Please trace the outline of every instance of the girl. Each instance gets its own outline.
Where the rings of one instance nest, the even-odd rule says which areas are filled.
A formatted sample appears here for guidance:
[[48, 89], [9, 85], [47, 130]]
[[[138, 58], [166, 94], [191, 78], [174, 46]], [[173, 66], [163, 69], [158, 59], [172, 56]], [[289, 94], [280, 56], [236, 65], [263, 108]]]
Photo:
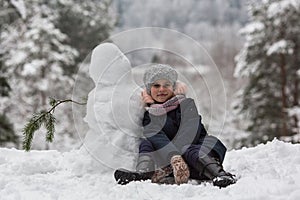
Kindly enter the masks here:
[[139, 156], [137, 166], [137, 171], [134, 172], [123, 169], [116, 170], [114, 176], [119, 184], [126, 184], [132, 181], [145, 180], [150, 179], [154, 182], [159, 183], [174, 183], [178, 184], [187, 183], [189, 178], [200, 180], [212, 180], [214, 186], [225, 187], [236, 182], [234, 176], [223, 169], [222, 165], [226, 151], [226, 147], [216, 137], [208, 135], [201, 121], [201, 116], [199, 115], [193, 99], [187, 98], [183, 95], [175, 95], [174, 92], [178, 75], [176, 71], [170, 66], [159, 64], [155, 64], [147, 69], [143, 78], [146, 90], [153, 100], [152, 104], [149, 103], [143, 118], [143, 125], [144, 129], [143, 134], [146, 137], [142, 139], [139, 148]]

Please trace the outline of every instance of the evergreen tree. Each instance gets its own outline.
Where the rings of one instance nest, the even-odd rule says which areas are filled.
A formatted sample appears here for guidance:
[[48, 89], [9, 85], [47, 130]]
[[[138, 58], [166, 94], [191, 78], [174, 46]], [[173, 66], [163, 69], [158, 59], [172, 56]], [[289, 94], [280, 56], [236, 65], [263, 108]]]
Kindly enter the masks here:
[[[19, 137], [15, 134], [14, 127], [5, 113], [5, 106], [3, 105], [5, 101], [9, 98], [9, 95], [11, 91], [11, 87], [8, 78], [9, 78], [7, 72], [6, 68], [1, 58], [3, 57], [4, 53], [3, 49], [1, 47], [0, 50], [0, 106], [0, 146], [8, 145], [12, 144], [14, 146], [18, 146], [19, 141]], [[12, 5], [10, 1], [8, 1], [0, 0], [0, 8], [1, 6], [0, 13], [0, 32], [4, 30], [7, 24], [13, 23], [15, 20], [19, 18], [19, 14], [17, 9]], [[3, 42], [1, 41], [0, 41], [1, 44]]]
[[296, 133], [295, 130], [298, 130], [297, 123], [292, 123], [294, 120], [298, 121], [297, 117], [288, 115], [288, 109], [299, 104], [298, 94], [299, 90], [298, 83], [300, 78], [295, 74], [299, 69], [299, 51], [300, 26], [299, 22], [300, 18], [300, 4], [295, 1], [281, 0], [269, 0], [262, 3], [252, 2], [249, 6], [251, 21], [241, 32], [246, 38], [246, 42], [243, 48], [237, 56], [237, 60], [236, 75], [246, 75], [249, 80], [248, 84], [244, 89], [242, 97], [241, 111], [247, 114], [250, 121], [247, 130], [253, 133], [249, 141], [253, 144], [270, 140], [275, 137], [290, 136]]
[[112, 0], [94, 0], [88, 1], [74, 0], [72, 1], [58, 1], [52, 4], [53, 9], [58, 9], [59, 15], [56, 25], [60, 30], [60, 31], [68, 36], [67, 44], [76, 49], [79, 53], [75, 60], [76, 65], [74, 65], [65, 69], [68, 74], [73, 73], [77, 71], [77, 64], [83, 61], [91, 51], [95, 47], [103, 41], [108, 38], [110, 33], [115, 25], [116, 22], [115, 17], [111, 9], [111, 4]]
[[[0, 0], [1, 2], [9, 12], [4, 12], [2, 20], [6, 20], [1, 24], [0, 41], [1, 65], [5, 71], [5, 80], [11, 88], [11, 92], [9, 98], [1, 99], [1, 112], [6, 114], [8, 118], [13, 120], [17, 133], [20, 133], [28, 119], [35, 113], [42, 112], [47, 109], [49, 96], [58, 99], [71, 99], [72, 92], [74, 81], [74, 72], [76, 72], [76, 68], [87, 54], [91, 51], [94, 46], [106, 39], [115, 22], [110, 7], [110, 0], [95, 0], [87, 2], [76, 0], [65, 1], [61, 0], [48, 1], [44, 0], [38, 1], [34, 0], [22, 1]], [[64, 147], [64, 141], [59, 141], [59, 139], [74, 138], [76, 131], [73, 122], [72, 105], [65, 105], [55, 111], [57, 126], [56, 124], [57, 139], [56, 146]], [[32, 148], [45, 149], [44, 137], [40, 138], [38, 135], [46, 135], [38, 133], [34, 143]], [[68, 143], [73, 142], [72, 139], [68, 139]], [[46, 132], [46, 130], [39, 130], [39, 132]], [[0, 91], [5, 91], [3, 86]], [[49, 148], [49, 144], [46, 144], [46, 148]]]
[[14, 130], [13, 125], [4, 114], [1, 114], [0, 117], [0, 146], [6, 145], [10, 143], [11, 143], [15, 146], [17, 146], [19, 142], [19, 137], [15, 134]]
[[[0, 33], [4, 30], [7, 25], [12, 23], [17, 19], [19, 18], [18, 10], [9, 2], [11, 1], [1, 0], [0, 1], [0, 8], [1, 6], [0, 13], [0, 17], [1, 15], [0, 22]], [[8, 79], [5, 66], [2, 59], [4, 52], [2, 48], [0, 50], [0, 96], [5, 97], [7, 97], [9, 93], [11, 90]], [[1, 41], [0, 41], [1, 44], [3, 42]]]
[[[16, 145], [18, 145], [18, 137], [15, 133], [14, 130], [13, 125], [9, 120], [5, 114], [3, 113], [3, 109], [1, 105], [0, 107], [0, 146], [1, 146], [8, 143], [13, 143]], [[2, 104], [4, 98], [9, 96], [9, 92], [11, 91], [11, 88], [9, 84], [5, 75], [5, 71], [1, 62], [0, 63], [0, 96], [1, 98], [0, 103]]]
[[[28, 14], [25, 19], [20, 18], [12, 24], [8, 24], [1, 33], [1, 45], [3, 49], [3, 55], [2, 60], [6, 68], [12, 90], [10, 98], [5, 103], [5, 110], [8, 116], [13, 119], [19, 132], [30, 115], [30, 113], [37, 112], [37, 110], [46, 109], [48, 99], [49, 95], [58, 98], [65, 98], [66, 94], [71, 94], [73, 80], [71, 77], [64, 75], [64, 66], [69, 66], [75, 63], [75, 58], [78, 54], [77, 50], [64, 43], [69, 38], [56, 27], [54, 22], [58, 19], [58, 15], [57, 11], [52, 9], [45, 3], [34, 1], [26, 1], [26, 9]], [[72, 123], [71, 115], [71, 109], [70, 107], [63, 111], [66, 113], [63, 119], [65, 123], [65, 129], [59, 130], [68, 133], [68, 124]], [[43, 146], [38, 147], [43, 149]]]

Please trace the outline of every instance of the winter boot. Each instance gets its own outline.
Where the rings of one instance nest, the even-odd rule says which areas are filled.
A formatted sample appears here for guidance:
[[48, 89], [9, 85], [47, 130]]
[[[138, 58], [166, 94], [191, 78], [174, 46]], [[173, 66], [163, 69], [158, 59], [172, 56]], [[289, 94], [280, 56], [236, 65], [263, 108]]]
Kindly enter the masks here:
[[151, 179], [154, 172], [154, 163], [150, 156], [144, 155], [140, 155], [138, 159], [138, 163], [136, 169], [138, 170], [136, 171], [131, 171], [124, 169], [117, 169], [114, 174], [114, 177], [118, 184], [124, 185], [127, 184], [132, 181], [141, 181]]
[[171, 159], [171, 165], [172, 167], [175, 180], [175, 183], [178, 184], [187, 183], [190, 175], [189, 169], [183, 158], [179, 155], [174, 155]]
[[197, 169], [199, 170], [200, 174], [200, 176], [203, 175], [213, 181], [213, 185], [221, 188], [222, 187], [227, 187], [228, 185], [236, 183], [236, 180], [233, 175], [225, 171], [224, 171], [223, 167], [219, 161], [213, 157], [207, 156], [199, 158], [199, 159], [197, 163]]
[[153, 173], [155, 169], [154, 162], [151, 156], [143, 154], [143, 155], [140, 154], [138, 158], [137, 163], [136, 170], [140, 172], [151, 172]]
[[145, 172], [131, 171], [124, 169], [120, 168], [122, 169], [117, 169], [114, 174], [114, 177], [118, 184], [124, 185], [130, 183], [128, 182], [137, 181], [141, 181], [151, 179], [153, 172]]

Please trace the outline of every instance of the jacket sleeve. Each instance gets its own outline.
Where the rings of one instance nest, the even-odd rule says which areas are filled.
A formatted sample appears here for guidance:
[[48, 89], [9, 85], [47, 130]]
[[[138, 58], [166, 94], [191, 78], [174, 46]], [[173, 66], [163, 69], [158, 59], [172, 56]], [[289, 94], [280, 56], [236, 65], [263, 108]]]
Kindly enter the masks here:
[[203, 136], [207, 135], [207, 133], [202, 123], [201, 122], [201, 117], [199, 114], [195, 104], [194, 100], [190, 98], [185, 99], [180, 105], [181, 109], [181, 119], [180, 126], [173, 143], [183, 154], [185, 151], [189, 146], [190, 145], [195, 143], [199, 141], [200, 137]]

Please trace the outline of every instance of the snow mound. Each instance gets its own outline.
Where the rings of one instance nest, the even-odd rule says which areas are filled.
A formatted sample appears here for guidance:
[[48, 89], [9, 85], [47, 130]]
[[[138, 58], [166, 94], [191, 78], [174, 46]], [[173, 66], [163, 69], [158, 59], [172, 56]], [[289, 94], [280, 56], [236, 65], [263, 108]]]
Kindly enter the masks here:
[[119, 199], [163, 199], [167, 200], [178, 199], [202, 200], [209, 199], [236, 200], [251, 199], [282, 199], [297, 200], [300, 196], [300, 144], [292, 144], [274, 140], [264, 145], [262, 144], [254, 148], [244, 148], [240, 150], [231, 150], [226, 156], [224, 165], [225, 169], [237, 175], [238, 179], [237, 183], [226, 188], [220, 189], [209, 183], [198, 184], [194, 181], [179, 186], [175, 185], [163, 185], [153, 184], [149, 181], [141, 182], [133, 182], [127, 185], [123, 186], [116, 184], [113, 178], [112, 171], [108, 173], [102, 173], [102, 170], [98, 170], [95, 162], [91, 162], [92, 158], [83, 151], [79, 150], [65, 153], [61, 153], [56, 151], [39, 151], [25, 152], [13, 149], [0, 149], [0, 200], [17, 200], [42, 199], [46, 200], [59, 199], [65, 200], [100, 199], [112, 200]]

